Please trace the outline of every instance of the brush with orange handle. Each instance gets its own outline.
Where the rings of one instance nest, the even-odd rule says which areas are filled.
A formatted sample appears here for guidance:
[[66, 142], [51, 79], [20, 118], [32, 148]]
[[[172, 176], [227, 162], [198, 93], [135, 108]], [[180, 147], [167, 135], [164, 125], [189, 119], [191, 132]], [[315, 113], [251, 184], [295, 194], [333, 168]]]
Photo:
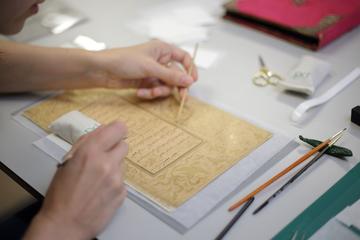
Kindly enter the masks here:
[[237, 208], [263, 190], [281, 177], [283, 176], [299, 165], [310, 157], [317, 152], [321, 150], [328, 145], [332, 140], [336, 138], [346, 130], [345, 128], [337, 133], [333, 136], [326, 140], [316, 147], [312, 149], [293, 163], [283, 170], [271, 178], [246, 196], [242, 199], [231, 206], [227, 211], [231, 211]]

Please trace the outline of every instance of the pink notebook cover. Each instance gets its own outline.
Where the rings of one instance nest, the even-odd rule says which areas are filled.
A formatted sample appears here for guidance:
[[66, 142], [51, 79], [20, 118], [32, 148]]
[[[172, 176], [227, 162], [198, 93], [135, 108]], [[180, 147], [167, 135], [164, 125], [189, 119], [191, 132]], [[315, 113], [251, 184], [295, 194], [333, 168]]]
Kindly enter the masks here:
[[226, 7], [228, 11], [234, 11], [241, 15], [265, 22], [273, 26], [277, 26], [285, 30], [311, 38], [317, 39], [317, 43], [314, 49], [321, 48], [343, 34], [352, 29], [360, 24], [360, 0], [238, 0], [230, 3], [231, 7]]

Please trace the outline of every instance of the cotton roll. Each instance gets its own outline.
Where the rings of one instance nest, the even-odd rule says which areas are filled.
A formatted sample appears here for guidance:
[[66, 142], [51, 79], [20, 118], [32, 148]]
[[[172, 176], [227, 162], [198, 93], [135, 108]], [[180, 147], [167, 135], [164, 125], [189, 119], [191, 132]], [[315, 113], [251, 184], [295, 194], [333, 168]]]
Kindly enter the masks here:
[[82, 113], [78, 111], [72, 111], [63, 115], [54, 121], [49, 125], [49, 129], [58, 136], [73, 145], [81, 136], [90, 132], [96, 129], [100, 124]]

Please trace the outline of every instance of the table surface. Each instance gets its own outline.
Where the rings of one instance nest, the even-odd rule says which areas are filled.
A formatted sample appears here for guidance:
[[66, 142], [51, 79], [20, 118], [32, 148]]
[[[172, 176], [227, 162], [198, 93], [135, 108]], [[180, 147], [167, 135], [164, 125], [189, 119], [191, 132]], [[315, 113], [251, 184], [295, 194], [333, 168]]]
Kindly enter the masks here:
[[[353, 30], [323, 49], [317, 52], [310, 51], [264, 34], [220, 19], [218, 24], [212, 28], [210, 39], [201, 47], [214, 49], [222, 54], [220, 60], [209, 69], [199, 71], [200, 81], [191, 88], [191, 94], [205, 100], [213, 99], [241, 114], [245, 114], [268, 124], [295, 139], [299, 135], [322, 139], [345, 127], [349, 128], [347, 135], [341, 140], [341, 144], [353, 150], [355, 156], [346, 161], [334, 160], [322, 161], [276, 201], [256, 216], [247, 213], [227, 235], [227, 239], [269, 239], [286, 225], [347, 172], [360, 157], [360, 127], [350, 122], [351, 109], [360, 103], [360, 83], [359, 79], [326, 104], [310, 111], [307, 120], [298, 126], [291, 123], [290, 116], [295, 107], [307, 98], [301, 95], [285, 93], [273, 87], [258, 88], [251, 83], [251, 76], [258, 68], [257, 55], [261, 54], [271, 69], [284, 74], [296, 64], [303, 55], [311, 55], [332, 63], [332, 73], [330, 78], [320, 86], [315, 95], [320, 95], [353, 69], [360, 65], [360, 28]], [[248, 184], [240, 191], [228, 197], [218, 208], [185, 234], [180, 234], [128, 198], [105, 231], [100, 235], [100, 239], [185, 239], [213, 239], [233, 216], [226, 211], [228, 206], [284, 166], [286, 159], [275, 164], [264, 173]], [[13, 120], [12, 114], [39, 98], [39, 94], [27, 94], [5, 95], [0, 96], [0, 159], [10, 168], [40, 192], [44, 194], [56, 170], [55, 161], [33, 146], [32, 142], [38, 139], [36, 135]], [[98, 41], [105, 42], [108, 47], [123, 47], [147, 41], [146, 37], [132, 32], [127, 26], [139, 17], [139, 8], [143, 11], [170, 2], [163, 0], [93, 1], [79, 0], [68, 3], [79, 9], [89, 17], [89, 21], [59, 35], [45, 37], [31, 43], [47, 46], [58, 46], [71, 41], [80, 34], [92, 37]], [[270, 188], [259, 196], [259, 202], [270, 194], [275, 188]], [[286, 160], [293, 160], [296, 154], [291, 154]], [[210, 1], [198, 1], [199, 5]]]

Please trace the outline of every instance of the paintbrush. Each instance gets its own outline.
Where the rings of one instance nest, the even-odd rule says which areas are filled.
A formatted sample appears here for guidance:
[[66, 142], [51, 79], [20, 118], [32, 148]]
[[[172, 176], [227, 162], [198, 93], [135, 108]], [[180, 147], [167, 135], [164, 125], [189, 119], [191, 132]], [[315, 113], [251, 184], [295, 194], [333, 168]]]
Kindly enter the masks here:
[[255, 195], [263, 190], [277, 180], [286, 174], [306, 160], [320, 150], [321, 150], [329, 144], [332, 140], [336, 138], [346, 130], [345, 128], [337, 133], [333, 136], [326, 140], [316, 147], [312, 149], [305, 154], [293, 163], [291, 164], [287, 167], [257, 188], [242, 199], [234, 204], [227, 210], [231, 211], [237, 208], [250, 199], [250, 198], [255, 196]]
[[274, 199], [277, 196], [287, 187], [303, 174], [306, 170], [321, 158], [329, 148], [333, 145], [341, 138], [343, 134], [340, 134], [335, 138], [324, 148], [309, 162], [302, 168], [292, 177], [282, 186], [273, 194], [260, 205], [253, 213], [254, 214], [255, 214], [261, 211], [264, 207], [268, 205], [270, 201]]

